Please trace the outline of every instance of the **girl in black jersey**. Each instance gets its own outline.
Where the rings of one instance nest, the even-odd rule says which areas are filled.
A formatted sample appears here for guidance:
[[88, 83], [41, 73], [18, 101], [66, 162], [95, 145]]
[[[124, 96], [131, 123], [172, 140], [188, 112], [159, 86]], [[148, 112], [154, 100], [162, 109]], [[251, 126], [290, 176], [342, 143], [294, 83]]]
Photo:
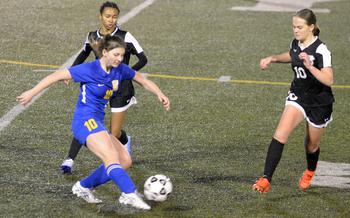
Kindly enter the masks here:
[[[123, 61], [124, 64], [129, 64], [130, 56], [135, 55], [138, 60], [132, 67], [135, 71], [138, 71], [147, 64], [147, 58], [138, 42], [129, 32], [121, 30], [117, 25], [117, 22], [120, 11], [116, 3], [106, 1], [100, 8], [100, 16], [101, 26], [98, 30], [88, 33], [84, 46], [82, 50], [74, 62], [73, 66], [83, 63], [92, 51], [97, 59], [99, 55], [94, 47], [96, 41], [106, 35], [114, 35], [119, 37], [125, 41], [126, 45], [125, 55]], [[131, 155], [131, 139], [122, 128], [126, 114], [128, 108], [137, 102], [134, 96], [134, 88], [131, 80], [124, 80], [121, 84], [116, 96], [110, 100], [111, 114], [111, 132], [121, 143], [125, 145]], [[75, 138], [73, 138], [68, 155], [67, 159], [64, 160], [60, 167], [61, 171], [64, 173], [71, 173], [73, 166], [74, 160], [82, 146]]]
[[331, 54], [324, 43], [320, 42], [319, 35], [320, 31], [316, 23], [316, 17], [312, 11], [308, 9], [304, 9], [297, 12], [292, 21], [293, 27], [294, 39], [291, 44], [288, 52], [267, 57], [260, 61], [260, 66], [262, 70], [267, 69], [269, 64], [277, 62], [290, 63], [294, 74], [294, 80], [292, 81], [290, 90], [286, 99], [286, 104], [273, 138], [268, 149], [263, 176], [258, 179], [253, 186], [253, 189], [262, 193], [270, 191], [270, 183], [274, 172], [282, 155], [283, 148], [293, 130], [306, 118], [306, 126], [305, 147], [307, 164], [307, 168], [304, 173], [299, 182], [299, 188], [303, 190], [309, 188], [316, 169], [317, 164], [320, 151], [319, 144], [322, 136], [325, 132], [325, 128], [332, 120], [332, 109], [334, 98], [330, 87], [333, 83], [333, 72], [331, 64]]

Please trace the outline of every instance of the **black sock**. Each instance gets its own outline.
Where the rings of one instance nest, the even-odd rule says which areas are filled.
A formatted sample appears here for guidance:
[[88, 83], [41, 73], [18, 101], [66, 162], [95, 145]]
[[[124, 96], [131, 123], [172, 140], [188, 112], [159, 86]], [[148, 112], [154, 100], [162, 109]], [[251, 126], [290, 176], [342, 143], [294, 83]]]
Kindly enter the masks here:
[[320, 149], [318, 148], [316, 152], [312, 153], [308, 153], [306, 150], [307, 167], [307, 169], [311, 171], [315, 171], [317, 166], [318, 159], [319, 157]]
[[126, 132], [123, 130], [121, 130], [121, 136], [117, 139], [124, 145], [128, 143], [128, 140]]
[[68, 154], [68, 158], [70, 158], [74, 160], [79, 152], [82, 146], [80, 142], [76, 139], [74, 137], [71, 143], [70, 149]]
[[264, 175], [263, 177], [267, 178], [270, 182], [271, 181], [273, 174], [281, 158], [284, 146], [284, 144], [280, 143], [280, 142], [273, 138], [268, 149], [266, 160], [265, 162]]

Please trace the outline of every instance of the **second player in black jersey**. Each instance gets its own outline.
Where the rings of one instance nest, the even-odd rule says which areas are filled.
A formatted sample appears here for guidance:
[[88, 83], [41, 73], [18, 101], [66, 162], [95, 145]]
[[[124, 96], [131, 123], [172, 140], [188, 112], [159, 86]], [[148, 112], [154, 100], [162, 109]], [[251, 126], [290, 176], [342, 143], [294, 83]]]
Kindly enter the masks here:
[[331, 62], [331, 53], [323, 42], [319, 38], [320, 31], [316, 23], [316, 17], [312, 10], [304, 9], [295, 14], [292, 21], [293, 27], [294, 39], [291, 44], [289, 51], [278, 55], [273, 55], [265, 58], [260, 61], [260, 66], [263, 70], [267, 69], [269, 64], [277, 62], [291, 63], [291, 67], [294, 73], [294, 78], [291, 84], [290, 90], [286, 99], [285, 108], [281, 116], [280, 120], [268, 149], [263, 176], [258, 179], [253, 186], [253, 189], [262, 193], [270, 191], [270, 184], [274, 172], [282, 156], [283, 148], [294, 129], [306, 118], [306, 128], [305, 145], [307, 168], [299, 181], [299, 188], [304, 190], [310, 187], [316, 168], [320, 151], [319, 146], [321, 138], [325, 131], [325, 127], [332, 121], [332, 111], [334, 99], [331, 88], [333, 81], [333, 72]]
[[[107, 35], [117, 36], [122, 39], [126, 44], [125, 54], [124, 56], [123, 63], [129, 65], [130, 57], [133, 55], [137, 57], [137, 62], [132, 67], [133, 70], [138, 71], [147, 64], [147, 58], [142, 48], [138, 42], [130, 32], [122, 30], [117, 26], [117, 22], [120, 11], [116, 3], [106, 1], [100, 8], [100, 16], [101, 26], [98, 30], [90, 32], [87, 35], [83, 48], [73, 63], [73, 66], [83, 63], [87, 59], [92, 51], [97, 59], [100, 55], [96, 47], [98, 44], [98, 40]], [[119, 86], [119, 88], [115, 97], [111, 98], [110, 102], [111, 112], [111, 125], [110, 130], [113, 135], [120, 140], [120, 142], [126, 146], [131, 155], [131, 139], [122, 128], [126, 114], [128, 108], [138, 102], [134, 96], [134, 88], [131, 80], [123, 80]], [[63, 173], [69, 173], [72, 171], [74, 160], [82, 146], [75, 138], [73, 138], [68, 155], [61, 165], [60, 168]]]

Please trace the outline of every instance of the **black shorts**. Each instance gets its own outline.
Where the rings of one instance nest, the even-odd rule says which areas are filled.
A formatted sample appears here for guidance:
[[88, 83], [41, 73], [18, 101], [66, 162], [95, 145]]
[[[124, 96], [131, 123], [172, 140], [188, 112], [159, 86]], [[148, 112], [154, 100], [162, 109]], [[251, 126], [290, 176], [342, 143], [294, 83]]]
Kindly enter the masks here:
[[323, 128], [327, 126], [332, 120], [333, 104], [328, 105], [311, 107], [303, 105], [303, 104], [300, 98], [290, 91], [286, 99], [286, 105], [290, 105], [295, 107], [301, 111], [304, 115], [304, 116], [308, 123], [317, 128]]
[[118, 90], [115, 96], [111, 98], [109, 103], [111, 108], [111, 112], [121, 112], [125, 111], [131, 106], [137, 103], [137, 101], [135, 97], [134, 96], [134, 88], [131, 80], [123, 80], [120, 85]]

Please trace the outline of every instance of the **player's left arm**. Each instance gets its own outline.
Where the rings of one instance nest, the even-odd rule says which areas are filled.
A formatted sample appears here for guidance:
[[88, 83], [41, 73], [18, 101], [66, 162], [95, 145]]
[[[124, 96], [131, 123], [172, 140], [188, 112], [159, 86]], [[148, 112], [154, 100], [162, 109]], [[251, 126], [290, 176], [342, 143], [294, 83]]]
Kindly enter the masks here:
[[142, 48], [136, 38], [129, 32], [127, 32], [125, 36], [125, 42], [131, 44], [131, 54], [136, 56], [137, 58], [137, 62], [131, 67], [133, 70], [138, 71], [141, 69], [146, 65], [148, 61], [147, 57], [144, 52]]
[[132, 69], [135, 69], [133, 70], [138, 71], [146, 65], [148, 61], [147, 57], [144, 52], [139, 52], [141, 53], [137, 53], [136, 56], [138, 60], [132, 67]]
[[333, 70], [331, 66], [329, 66], [319, 69], [313, 66], [313, 64], [308, 54], [304, 52], [301, 52], [299, 56], [300, 59], [303, 60], [305, 66], [315, 77], [318, 80], [322, 83], [328, 86], [329, 86], [333, 85], [334, 81], [333, 76]]
[[133, 80], [139, 84], [147, 90], [151, 92], [157, 96], [159, 100], [163, 105], [164, 108], [168, 111], [170, 108], [170, 101], [167, 96], [165, 96], [158, 86], [152, 81], [148, 79], [143, 77], [139, 72], [136, 72], [135, 76], [134, 76]]

